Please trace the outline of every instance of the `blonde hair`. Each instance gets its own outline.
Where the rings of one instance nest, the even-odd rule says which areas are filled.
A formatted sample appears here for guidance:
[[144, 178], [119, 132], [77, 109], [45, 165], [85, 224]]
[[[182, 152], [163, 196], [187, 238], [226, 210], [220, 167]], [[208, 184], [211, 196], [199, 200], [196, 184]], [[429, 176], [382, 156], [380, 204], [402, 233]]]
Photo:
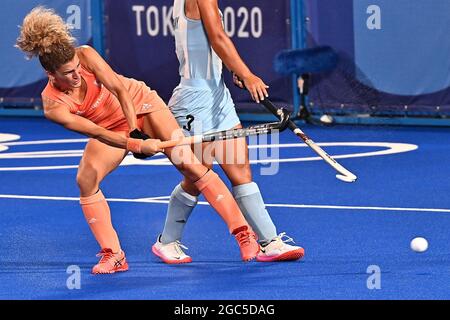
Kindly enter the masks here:
[[75, 46], [76, 40], [71, 34], [69, 27], [63, 20], [54, 10], [40, 6], [35, 8], [25, 17], [20, 31], [20, 35], [17, 39], [15, 46], [24, 52], [30, 58], [37, 56], [46, 71], [54, 72], [62, 65], [72, 60], [75, 54]]

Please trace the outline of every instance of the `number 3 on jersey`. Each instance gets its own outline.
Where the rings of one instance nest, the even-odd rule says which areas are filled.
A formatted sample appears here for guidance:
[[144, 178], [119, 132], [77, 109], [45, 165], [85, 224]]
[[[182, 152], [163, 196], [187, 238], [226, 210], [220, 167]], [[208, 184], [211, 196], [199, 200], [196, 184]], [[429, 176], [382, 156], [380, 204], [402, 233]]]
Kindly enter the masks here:
[[195, 120], [194, 116], [190, 115], [187, 115], [186, 118], [188, 121], [187, 125], [184, 125], [183, 128], [184, 129], [188, 131], [191, 131], [191, 125], [194, 120]]

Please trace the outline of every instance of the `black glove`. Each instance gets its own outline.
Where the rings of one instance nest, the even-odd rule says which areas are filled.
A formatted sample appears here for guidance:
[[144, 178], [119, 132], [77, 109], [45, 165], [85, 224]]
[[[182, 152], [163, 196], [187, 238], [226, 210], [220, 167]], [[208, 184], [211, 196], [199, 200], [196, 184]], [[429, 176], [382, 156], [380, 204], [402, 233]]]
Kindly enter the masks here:
[[[137, 129], [136, 129], [131, 132], [130, 133], [130, 138], [139, 139], [145, 140], [150, 139], [150, 138], [151, 137], [146, 134]], [[138, 159], [145, 159], [151, 157], [151, 155], [147, 155], [142, 153], [133, 153], [133, 156]]]

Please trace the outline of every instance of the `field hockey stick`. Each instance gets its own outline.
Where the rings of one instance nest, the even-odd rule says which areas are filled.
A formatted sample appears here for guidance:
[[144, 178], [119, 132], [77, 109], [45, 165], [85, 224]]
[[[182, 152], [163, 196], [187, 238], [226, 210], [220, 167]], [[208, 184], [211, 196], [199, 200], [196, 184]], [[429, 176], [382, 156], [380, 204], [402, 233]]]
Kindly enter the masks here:
[[274, 131], [282, 132], [287, 128], [290, 120], [290, 113], [286, 109], [282, 108], [274, 111], [280, 121], [276, 122], [250, 126], [245, 128], [220, 131], [202, 135], [198, 135], [160, 142], [159, 145], [160, 149], [168, 148], [180, 145], [189, 145], [207, 142], [219, 141], [239, 138], [256, 135], [269, 134]]
[[[357, 176], [352, 173], [341, 165], [334, 159], [329, 155], [311, 139], [300, 129], [298, 128], [292, 120], [288, 119], [287, 124], [288, 128], [292, 131], [299, 137], [314, 151], [326, 162], [338, 172], [336, 178], [342, 181], [350, 183], [356, 181]], [[279, 110], [269, 99], [265, 98], [265, 99], [260, 101], [261, 104], [273, 114], [279, 118]], [[243, 81], [234, 73], [232, 73], [234, 78], [235, 76], [242, 86], [240, 86], [234, 81], [235, 86], [241, 89], [247, 89]]]
[[[336, 176], [336, 178], [342, 181], [350, 183], [356, 181], [357, 178], [358, 177], [345, 168], [329, 155], [311, 139], [300, 129], [296, 125], [293, 121], [289, 119], [287, 125], [291, 131], [292, 131], [299, 137], [313, 150], [324, 160], [339, 173]], [[260, 102], [264, 107], [276, 116], [278, 116], [277, 107], [268, 99], [266, 98]]]

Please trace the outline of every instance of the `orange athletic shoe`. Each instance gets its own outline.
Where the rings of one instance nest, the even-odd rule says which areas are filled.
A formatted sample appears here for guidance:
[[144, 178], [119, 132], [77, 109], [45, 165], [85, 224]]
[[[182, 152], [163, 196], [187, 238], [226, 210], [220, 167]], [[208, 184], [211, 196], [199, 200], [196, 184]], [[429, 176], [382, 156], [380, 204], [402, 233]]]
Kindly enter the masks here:
[[128, 264], [125, 257], [125, 253], [121, 250], [120, 253], [113, 253], [111, 249], [105, 248], [100, 251], [97, 256], [101, 258], [98, 264], [95, 265], [92, 269], [92, 274], [111, 274], [117, 272], [122, 272], [128, 270]]
[[235, 234], [236, 239], [240, 248], [241, 255], [242, 261], [250, 261], [256, 257], [260, 249], [260, 247], [257, 241], [257, 236], [249, 227], [245, 226], [242, 230]]

